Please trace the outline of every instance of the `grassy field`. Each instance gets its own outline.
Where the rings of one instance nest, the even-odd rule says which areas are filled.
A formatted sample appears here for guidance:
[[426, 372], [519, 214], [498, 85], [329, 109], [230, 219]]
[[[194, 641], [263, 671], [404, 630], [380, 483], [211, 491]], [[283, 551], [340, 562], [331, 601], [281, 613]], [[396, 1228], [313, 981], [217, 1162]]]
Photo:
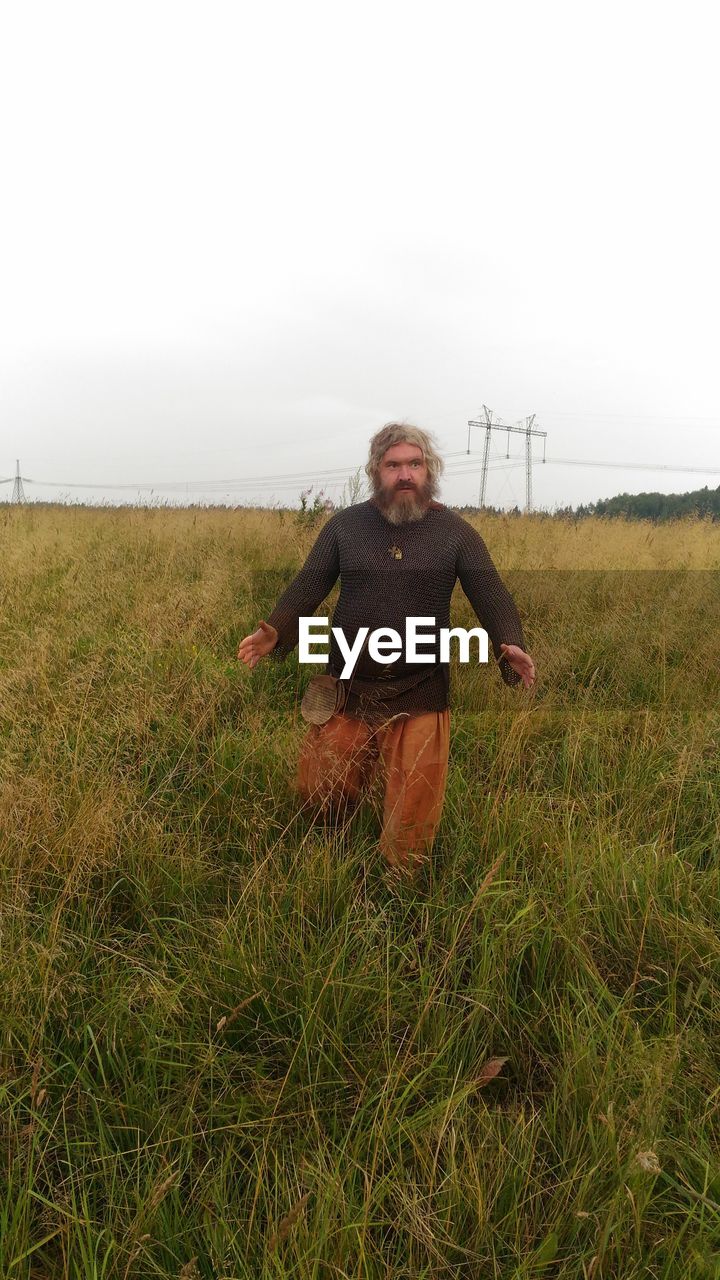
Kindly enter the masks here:
[[[325, 1278], [627, 1280], [720, 1278], [720, 526], [698, 521], [669, 525], [499, 517], [475, 520], [515, 596], [539, 674], [534, 692], [505, 688], [494, 666], [453, 669], [449, 792], [431, 866], [419, 886], [393, 886], [384, 876], [371, 807], [334, 832], [297, 814], [291, 783], [302, 734], [299, 698], [314, 668], [263, 662], [251, 673], [234, 660], [238, 642], [270, 608], [317, 536], [285, 512], [0, 507], [0, 1277], [5, 1280]], [[474, 617], [458, 586], [452, 621], [470, 626]]]

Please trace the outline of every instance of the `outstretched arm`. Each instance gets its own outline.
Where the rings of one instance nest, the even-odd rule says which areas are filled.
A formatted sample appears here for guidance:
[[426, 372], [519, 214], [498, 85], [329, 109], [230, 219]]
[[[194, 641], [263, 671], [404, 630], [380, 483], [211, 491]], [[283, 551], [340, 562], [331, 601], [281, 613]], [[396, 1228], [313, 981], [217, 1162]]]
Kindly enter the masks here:
[[300, 616], [310, 616], [330, 592], [339, 574], [339, 555], [336, 517], [332, 516], [322, 528], [302, 568], [287, 588], [266, 620], [261, 621], [256, 631], [241, 641], [237, 656], [252, 668], [262, 656], [270, 655], [274, 659], [284, 659], [298, 643], [298, 624]]
[[484, 540], [468, 522], [463, 520], [464, 525], [457, 562], [458, 579], [478, 618], [490, 638], [503, 680], [509, 685], [524, 684], [527, 688], [534, 683], [535, 671], [532, 659], [526, 652], [521, 621], [517, 609], [492, 560]]

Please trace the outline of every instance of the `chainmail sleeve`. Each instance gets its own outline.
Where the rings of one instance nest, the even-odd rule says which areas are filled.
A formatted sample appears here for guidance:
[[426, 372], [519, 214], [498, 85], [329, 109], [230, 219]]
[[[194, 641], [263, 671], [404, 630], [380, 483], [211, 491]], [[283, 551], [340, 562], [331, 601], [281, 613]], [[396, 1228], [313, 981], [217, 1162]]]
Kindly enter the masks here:
[[507, 685], [514, 686], [521, 682], [522, 677], [512, 668], [504, 657], [500, 658], [500, 643], [517, 645], [524, 650], [525, 644], [521, 621], [513, 599], [503, 582], [491, 558], [484, 540], [468, 521], [463, 520], [464, 527], [460, 541], [457, 565], [458, 575], [462, 588], [482, 626], [488, 633], [496, 659], [500, 659], [499, 664], [500, 674]]
[[322, 528], [302, 568], [284, 592], [266, 621], [278, 630], [278, 641], [269, 656], [276, 660], [283, 660], [297, 645], [299, 636], [299, 617], [311, 616], [329, 593], [337, 580], [340, 571], [337, 535], [337, 516], [332, 516]]

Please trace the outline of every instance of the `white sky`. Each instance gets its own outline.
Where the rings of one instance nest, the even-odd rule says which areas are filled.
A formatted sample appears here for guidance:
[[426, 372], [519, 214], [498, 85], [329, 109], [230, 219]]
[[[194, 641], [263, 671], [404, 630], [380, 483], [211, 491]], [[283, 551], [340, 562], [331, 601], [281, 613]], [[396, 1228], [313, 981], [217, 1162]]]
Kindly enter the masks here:
[[[312, 477], [250, 486], [247, 478], [364, 465], [369, 436], [390, 418], [408, 419], [434, 431], [445, 453], [466, 450], [469, 420], [486, 404], [508, 423], [534, 413], [547, 434], [547, 456], [717, 468], [701, 474], [536, 464], [534, 504], [547, 507], [642, 489], [684, 490], [720, 484], [720, 400], [716, 372], [719, 331], [717, 23], [711, 3], [417, 3], [162, 3], [156, 1], [25, 3], [6, 7], [0, 35], [0, 478], [12, 475], [17, 456], [27, 477], [63, 484], [189, 482], [186, 491], [156, 490], [156, 497], [296, 503]], [[450, 460], [441, 496], [451, 504], [477, 501], [482, 434], [475, 430], [471, 455]], [[523, 465], [490, 474], [487, 502], [524, 505]], [[27, 485], [28, 497], [126, 500], [137, 495], [117, 489], [63, 490]], [[522, 440], [514, 438], [510, 460], [522, 464]], [[505, 455], [507, 437], [495, 437], [492, 452]]]

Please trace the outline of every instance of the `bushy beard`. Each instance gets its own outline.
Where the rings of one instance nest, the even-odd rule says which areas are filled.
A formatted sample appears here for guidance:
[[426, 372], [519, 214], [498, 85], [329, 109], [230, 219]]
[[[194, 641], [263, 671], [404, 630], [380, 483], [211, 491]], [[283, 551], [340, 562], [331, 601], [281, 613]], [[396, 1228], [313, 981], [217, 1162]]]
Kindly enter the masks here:
[[428, 480], [412, 489], [398, 489], [395, 485], [388, 491], [377, 480], [373, 487], [373, 495], [375, 502], [387, 520], [394, 525], [417, 521], [424, 517], [428, 504], [433, 497], [436, 486]]

